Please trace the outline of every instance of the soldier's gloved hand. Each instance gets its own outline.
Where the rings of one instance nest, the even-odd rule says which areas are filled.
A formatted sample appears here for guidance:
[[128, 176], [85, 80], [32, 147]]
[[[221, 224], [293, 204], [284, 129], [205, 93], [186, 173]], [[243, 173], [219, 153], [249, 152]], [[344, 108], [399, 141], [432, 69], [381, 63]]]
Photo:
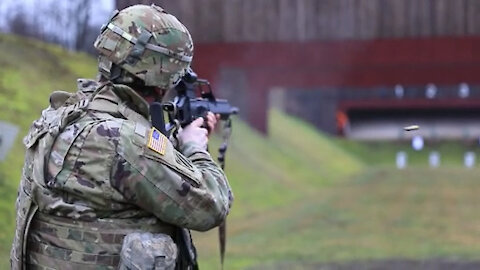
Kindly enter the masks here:
[[205, 119], [207, 120], [207, 123], [209, 135], [215, 130], [215, 127], [219, 118], [220, 118], [220, 115], [215, 115], [211, 112], [208, 112], [208, 113]]
[[202, 118], [198, 118], [191, 123], [191, 124], [180, 130], [177, 136], [180, 145], [182, 145], [191, 142], [195, 143], [203, 149], [207, 149], [208, 141], [208, 135], [212, 132], [208, 132], [214, 130], [217, 123], [217, 119], [219, 119], [219, 114], [217, 116], [210, 112], [209, 111], [206, 117], [207, 121], [208, 130], [206, 129], [204, 124], [205, 120]]
[[182, 145], [189, 143], [193, 143], [205, 150], [207, 149], [208, 139], [208, 133], [207, 129], [202, 127], [204, 122], [204, 118], [198, 118], [190, 124], [178, 132], [177, 137], [179, 144]]

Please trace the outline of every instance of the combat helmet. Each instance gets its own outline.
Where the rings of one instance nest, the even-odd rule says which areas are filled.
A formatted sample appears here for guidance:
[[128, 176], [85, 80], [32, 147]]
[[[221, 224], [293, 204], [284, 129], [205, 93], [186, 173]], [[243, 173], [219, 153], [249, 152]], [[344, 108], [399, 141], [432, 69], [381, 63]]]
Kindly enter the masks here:
[[193, 43], [190, 35], [185, 26], [172, 15], [167, 13], [159, 6], [135, 5], [119, 11], [115, 11], [108, 23], [103, 26], [100, 34], [94, 44], [99, 53], [99, 71], [106, 78], [112, 80], [128, 81], [129, 77], [133, 76], [143, 81], [146, 86], [152, 86], [164, 89], [170, 89], [181, 79], [192, 60], [193, 52]]

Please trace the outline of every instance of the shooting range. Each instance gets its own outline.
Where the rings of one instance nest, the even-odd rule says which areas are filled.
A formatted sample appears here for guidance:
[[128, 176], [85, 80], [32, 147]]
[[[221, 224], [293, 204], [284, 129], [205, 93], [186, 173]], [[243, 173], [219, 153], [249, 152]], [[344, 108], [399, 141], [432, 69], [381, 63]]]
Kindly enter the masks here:
[[[115, 8], [122, 9], [134, 4], [159, 5], [185, 25], [194, 40], [193, 67], [199, 79], [209, 80], [213, 95], [240, 109], [232, 118], [225, 172], [233, 191], [234, 200], [227, 219], [227, 239], [224, 269], [257, 270], [292, 269], [324, 269], [355, 270], [359, 269], [458, 270], [480, 269], [480, 167], [478, 163], [480, 150], [480, 0], [103, 0], [74, 0], [68, 1], [40, 0], [2, 0], [0, 4], [0, 148], [0, 262], [0, 269], [8, 269], [10, 253], [15, 226], [15, 202], [24, 160], [24, 147], [20, 138], [26, 135], [31, 124], [49, 104], [49, 95], [55, 90], [75, 92], [77, 78], [95, 78], [98, 73], [97, 50], [92, 46], [101, 28]], [[217, 230], [191, 233], [197, 248], [200, 269], [221, 269]], [[221, 132], [209, 136], [210, 155], [217, 161], [217, 150], [224, 140]], [[178, 105], [169, 112], [172, 117], [188, 110]], [[163, 125], [153, 118], [154, 126]], [[152, 109], [163, 110], [163, 105]]]

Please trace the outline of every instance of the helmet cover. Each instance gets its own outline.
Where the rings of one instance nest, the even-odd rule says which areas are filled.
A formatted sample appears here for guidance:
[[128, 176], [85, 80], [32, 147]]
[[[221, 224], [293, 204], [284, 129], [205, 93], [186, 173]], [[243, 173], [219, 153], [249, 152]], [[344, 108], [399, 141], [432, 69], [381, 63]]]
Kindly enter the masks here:
[[181, 79], [191, 62], [193, 54], [193, 43], [187, 28], [173, 16], [167, 13], [159, 6], [135, 5], [114, 14], [111, 20], [104, 26], [94, 45], [100, 54], [99, 70], [110, 79], [112, 63], [118, 66], [122, 69], [142, 80], [146, 86], [153, 86], [165, 89], [170, 89]]

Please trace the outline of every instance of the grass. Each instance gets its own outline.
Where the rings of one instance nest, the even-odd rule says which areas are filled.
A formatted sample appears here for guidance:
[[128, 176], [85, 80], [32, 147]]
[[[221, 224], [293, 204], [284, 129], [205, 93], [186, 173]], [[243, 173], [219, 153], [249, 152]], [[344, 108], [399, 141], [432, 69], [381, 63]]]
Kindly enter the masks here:
[[[241, 121], [235, 119], [231, 145], [227, 155], [227, 174], [235, 194], [235, 202], [228, 220], [227, 260], [225, 269], [302, 269], [320, 262], [338, 262], [369, 259], [402, 258], [418, 259], [435, 258], [480, 259], [480, 217], [478, 213], [480, 182], [477, 178], [480, 172], [478, 168], [469, 170], [462, 168], [463, 153], [467, 150], [479, 153], [475, 146], [453, 142], [429, 144], [423, 152], [414, 152], [407, 143], [362, 143], [330, 138], [303, 122], [277, 111], [270, 111], [270, 135], [266, 137], [257, 133]], [[6, 160], [0, 163], [0, 269], [8, 269], [8, 255], [14, 228], [14, 202], [23, 159], [24, 150], [21, 141], [31, 123], [47, 105], [48, 96], [52, 90], [60, 89], [74, 91], [76, 77], [94, 77], [96, 68], [95, 60], [81, 54], [74, 54], [54, 46], [12, 36], [0, 35], [0, 120], [15, 123], [20, 127], [20, 134]], [[217, 231], [195, 234], [202, 269], [219, 269]], [[409, 168], [399, 171], [394, 168], [395, 153], [400, 150], [406, 151], [409, 158]], [[428, 153], [433, 150], [441, 152], [442, 166], [436, 170], [427, 167]], [[219, 138], [214, 138], [211, 148], [219, 145]]]
[[[478, 169], [466, 172], [462, 169], [443, 169], [433, 172], [427, 169], [416, 168], [405, 170], [395, 174], [385, 169], [376, 170], [366, 179], [356, 180], [346, 185], [341, 185], [323, 190], [323, 199], [319, 201], [311, 201], [312, 205], [308, 206], [312, 211], [301, 214], [301, 218], [309, 218], [312, 222], [306, 227], [300, 227], [295, 237], [283, 237], [271, 243], [273, 247], [267, 258], [276, 257], [282, 259], [265, 262], [251, 269], [266, 269], [264, 265], [293, 261], [306, 263], [394, 258], [424, 259], [431, 258], [479, 259], [480, 221], [476, 207], [480, 201], [477, 195], [480, 184], [477, 180]], [[452, 179], [460, 180], [452, 183]]]

